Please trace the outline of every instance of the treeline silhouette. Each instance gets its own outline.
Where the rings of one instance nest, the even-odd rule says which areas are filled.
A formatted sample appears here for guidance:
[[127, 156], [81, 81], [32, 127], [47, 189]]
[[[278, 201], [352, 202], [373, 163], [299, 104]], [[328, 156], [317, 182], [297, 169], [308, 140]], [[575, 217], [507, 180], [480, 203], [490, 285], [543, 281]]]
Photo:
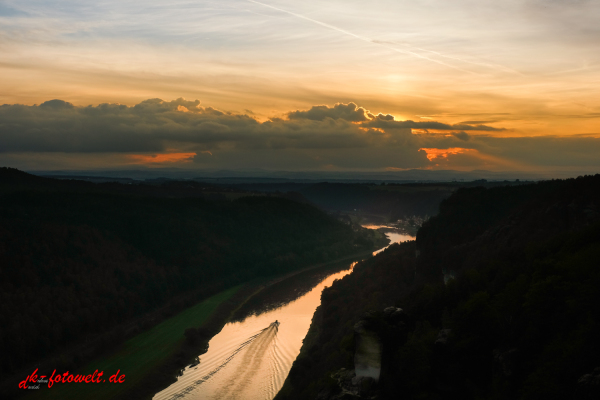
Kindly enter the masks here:
[[346, 225], [311, 206], [276, 197], [260, 196], [244, 197], [231, 201], [208, 201], [188, 182], [155, 186], [143, 185], [102, 184], [41, 178], [3, 167], [0, 171], [0, 334], [1, 374], [5, 377], [22, 367], [80, 343], [86, 351], [65, 353], [65, 367], [76, 366], [89, 356], [90, 342], [96, 355], [113, 348], [131, 331], [143, 330], [154, 321], [140, 317], [163, 306], [161, 318], [223, 289], [257, 277], [273, 275], [373, 248], [375, 237], [370, 231]]
[[220, 187], [261, 192], [295, 193], [323, 209], [330, 211], [357, 212], [363, 215], [368, 214], [381, 217], [393, 222], [399, 219], [404, 219], [414, 216], [432, 216], [438, 213], [440, 203], [460, 187], [493, 187], [525, 184], [518, 181], [489, 182], [483, 179], [470, 182], [404, 183], [387, 182], [371, 183], [344, 183], [328, 182], [310, 183], [296, 182], [274, 183], [246, 183], [214, 184]]
[[[342, 368], [354, 370], [354, 324], [360, 321], [379, 336], [383, 350], [380, 380], [377, 385], [344, 386], [345, 390], [355, 390], [357, 398], [460, 399], [590, 399], [600, 397], [600, 318], [597, 310], [600, 305], [600, 213], [600, 175], [511, 187], [460, 189], [441, 204], [439, 215], [430, 219], [419, 231], [416, 242], [394, 245], [379, 255], [358, 265], [353, 273], [326, 289], [301, 353], [277, 399], [343, 398], [341, 380], [331, 377]], [[402, 318], [393, 318], [384, 309], [389, 306], [403, 308]]]
[[415, 215], [423, 216], [436, 214], [441, 201], [450, 195], [455, 188], [450, 186], [437, 185], [427, 190], [422, 190], [424, 185], [376, 185], [332, 183], [321, 183], [310, 186], [301, 191], [304, 196], [316, 204], [328, 210], [340, 210], [351, 211], [356, 209], [360, 212], [386, 216], [392, 221]]

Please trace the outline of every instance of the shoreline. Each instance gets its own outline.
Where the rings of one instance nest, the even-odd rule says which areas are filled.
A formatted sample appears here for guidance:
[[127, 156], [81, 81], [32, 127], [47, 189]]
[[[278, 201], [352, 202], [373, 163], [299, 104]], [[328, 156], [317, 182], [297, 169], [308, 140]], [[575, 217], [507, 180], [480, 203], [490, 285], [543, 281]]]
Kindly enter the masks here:
[[[218, 308], [210, 318], [213, 320], [208, 321], [201, 325], [202, 328], [212, 327], [213, 324], [218, 326], [210, 336], [198, 346], [194, 346], [194, 350], [189, 353], [188, 360], [183, 367], [187, 367], [195, 357], [199, 357], [208, 351], [208, 344], [212, 338], [218, 334], [222, 329], [232, 318], [237, 310], [239, 309], [252, 298], [260, 293], [265, 289], [301, 273], [365, 256], [372, 256], [374, 250], [366, 252], [365, 251], [346, 256], [330, 261], [313, 265], [275, 277], [266, 280], [260, 279], [245, 283], [229, 301], [232, 307]], [[125, 395], [117, 398], [120, 399], [132, 399], [145, 398], [150, 399], [157, 393], [163, 390], [176, 381], [174, 370], [172, 370], [172, 379], [161, 379], [160, 383], [153, 379], [153, 385], [149, 385], [144, 388], [154, 387], [152, 393], [152, 397], [139, 397], [135, 395], [136, 387], [131, 388]]]
[[[190, 365], [195, 358], [205, 353], [208, 349], [208, 343], [232, 318], [237, 310], [265, 289], [277, 284], [299, 274], [343, 262], [371, 256], [383, 243], [379, 243], [373, 250], [363, 251], [341, 257], [337, 259], [312, 265], [277, 276], [258, 278], [220, 292], [191, 306], [160, 322], [147, 330], [131, 337], [113, 353], [112, 358], [121, 352], [126, 352], [127, 346], [139, 339], [142, 335], [147, 334], [162, 324], [171, 322], [185, 312], [229, 291], [236, 289], [233, 294], [219, 303], [200, 325], [194, 327], [202, 329], [203, 336], [199, 342], [192, 345], [186, 342], [183, 333], [164, 357], [156, 357], [145, 360], [145, 365], [152, 364], [142, 375], [134, 378], [131, 386], [126, 388], [115, 388], [116, 392], [104, 394], [106, 389], [99, 388], [86, 394], [78, 390], [71, 392], [74, 388], [82, 389], [82, 384], [70, 384], [68, 390], [44, 389], [35, 393], [16, 393], [16, 396], [30, 399], [77, 398], [150, 399], [157, 393], [166, 388], [177, 380], [177, 372]], [[125, 355], [123, 364], [137, 357]], [[93, 361], [86, 363], [87, 366], [94, 365]], [[90, 368], [82, 367], [79, 371], [84, 371]], [[114, 373], [115, 371], [105, 370], [105, 373]], [[112, 356], [102, 356], [109, 360]]]

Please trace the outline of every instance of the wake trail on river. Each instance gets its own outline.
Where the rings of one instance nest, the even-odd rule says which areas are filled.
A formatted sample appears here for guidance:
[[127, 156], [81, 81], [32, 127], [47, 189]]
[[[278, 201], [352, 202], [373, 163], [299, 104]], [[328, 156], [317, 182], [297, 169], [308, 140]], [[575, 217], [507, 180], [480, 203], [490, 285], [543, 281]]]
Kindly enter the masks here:
[[234, 371], [230, 375], [230, 377], [215, 394], [214, 400], [227, 399], [238, 399], [248, 384], [250, 384], [256, 372], [265, 359], [271, 359], [268, 355], [269, 350], [271, 349], [276, 337], [278, 329], [277, 325], [273, 324], [267, 328], [253, 340], [245, 352], [242, 360]]
[[[273, 323], [250, 337], [241, 343], [224, 359], [222, 359], [218, 365], [207, 372], [199, 379], [177, 392], [168, 397], [169, 400], [174, 399], [180, 399], [184, 397], [197, 389], [202, 383], [206, 382], [224, 368], [242, 352], [242, 360], [236, 364], [235, 370], [228, 372], [229, 377], [211, 397], [213, 399], [235, 399], [240, 397], [247, 385], [251, 383], [255, 373], [266, 358], [270, 361], [270, 369], [278, 369], [277, 365], [280, 364], [277, 359], [276, 339], [278, 330], [278, 323]], [[270, 392], [275, 390], [275, 382], [270, 382], [269, 386], [267, 390]]]

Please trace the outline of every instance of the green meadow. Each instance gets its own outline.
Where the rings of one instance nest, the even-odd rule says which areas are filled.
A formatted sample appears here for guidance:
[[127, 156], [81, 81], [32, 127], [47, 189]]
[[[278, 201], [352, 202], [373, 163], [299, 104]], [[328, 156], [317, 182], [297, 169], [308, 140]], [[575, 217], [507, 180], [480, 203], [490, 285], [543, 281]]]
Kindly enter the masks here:
[[[185, 329], [192, 327], [200, 327], [218, 307], [223, 302], [229, 299], [239, 290], [241, 286], [237, 286], [211, 297], [162, 322], [149, 330], [138, 335], [127, 341], [114, 353], [98, 359], [92, 362], [80, 371], [69, 371], [75, 374], [93, 374], [95, 370], [104, 371], [102, 378], [106, 381], [102, 383], [55, 383], [50, 389], [42, 388], [30, 398], [51, 399], [110, 399], [121, 395], [127, 390], [142, 380], [148, 373], [176, 351], [183, 343]], [[108, 378], [119, 370], [119, 375], [125, 374], [125, 383], [110, 383]], [[67, 371], [56, 371], [61, 374]]]

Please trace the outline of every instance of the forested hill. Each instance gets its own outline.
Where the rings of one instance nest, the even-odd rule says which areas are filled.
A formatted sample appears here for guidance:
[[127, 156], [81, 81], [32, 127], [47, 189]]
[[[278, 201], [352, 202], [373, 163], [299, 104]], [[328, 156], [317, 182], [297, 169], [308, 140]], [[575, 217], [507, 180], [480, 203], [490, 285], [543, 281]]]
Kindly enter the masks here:
[[347, 213], [364, 217], [368, 220], [378, 219], [386, 223], [407, 219], [413, 216], [424, 217], [438, 214], [440, 202], [459, 188], [470, 187], [492, 187], [512, 185], [523, 185], [518, 181], [487, 181], [482, 179], [470, 182], [430, 182], [424, 183], [410, 182], [380, 182], [363, 183], [351, 182], [343, 183], [321, 182], [249, 183], [226, 183], [220, 180], [210, 181], [217, 186], [237, 189], [270, 193], [277, 192], [292, 192], [300, 194], [314, 204], [327, 211]]
[[[124, 185], [65, 181], [36, 177], [17, 170], [2, 168], [0, 172], [0, 337], [1, 371], [4, 376], [51, 353], [74, 344], [96, 340], [98, 352], [119, 342], [127, 331], [145, 327], [128, 325], [104, 338], [102, 334], [147, 312], [168, 304], [167, 314], [226, 288], [257, 277], [280, 273], [374, 248], [376, 235], [371, 231], [345, 225], [311, 206], [276, 197], [259, 196], [211, 201], [184, 194], [187, 183], [173, 187], [173, 196], [169, 195], [170, 186], [129, 188]], [[79, 355], [64, 360], [66, 369], [77, 365]]]
[[[417, 241], [393, 246], [379, 255], [358, 265], [353, 273], [325, 290], [301, 353], [277, 399], [405, 398], [410, 399], [600, 399], [600, 289], [600, 175], [565, 180], [510, 187], [460, 189], [441, 204], [439, 215], [430, 219], [417, 234]], [[358, 328], [374, 333], [382, 345], [381, 374], [378, 384], [367, 378], [354, 380], [354, 360]]]
[[225, 187], [264, 192], [294, 192], [300, 194], [316, 205], [327, 211], [350, 212], [357, 213], [366, 216], [376, 216], [392, 222], [415, 215], [423, 217], [427, 215], [435, 215], [442, 200], [447, 197], [458, 187], [459, 183], [409, 183], [401, 184], [369, 183], [330, 183], [326, 182], [298, 183], [292, 182], [288, 183], [254, 183], [220, 184]]

